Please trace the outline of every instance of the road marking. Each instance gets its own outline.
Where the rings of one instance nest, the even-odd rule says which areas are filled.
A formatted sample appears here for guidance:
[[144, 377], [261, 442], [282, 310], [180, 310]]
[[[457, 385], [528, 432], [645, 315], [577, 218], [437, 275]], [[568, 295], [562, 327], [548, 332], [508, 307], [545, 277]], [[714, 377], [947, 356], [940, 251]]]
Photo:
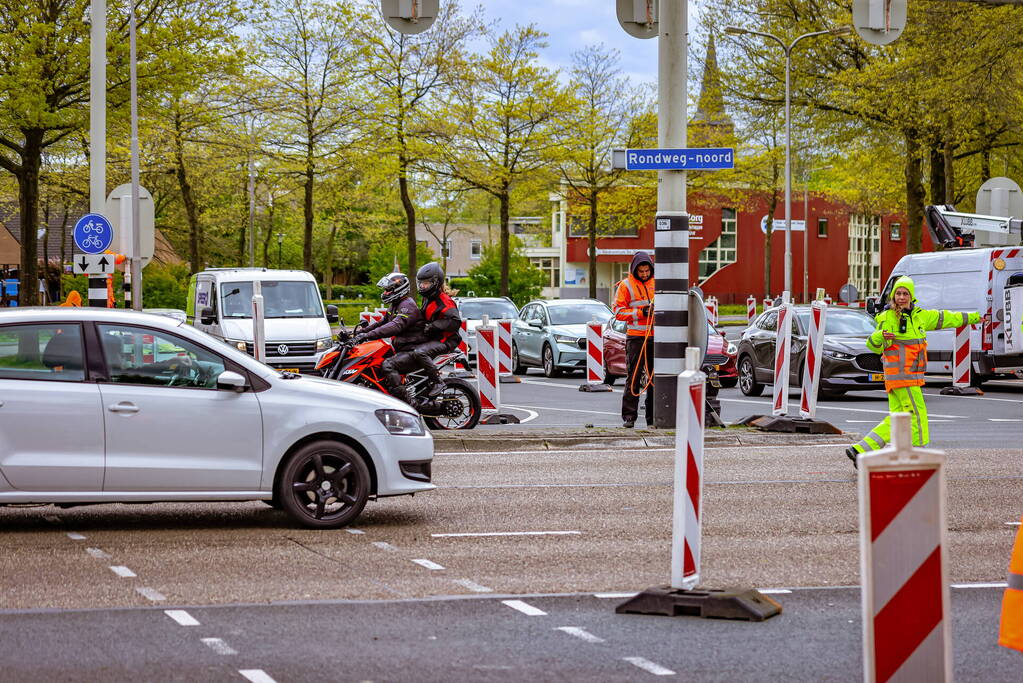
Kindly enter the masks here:
[[992, 582], [990, 583], [978, 583], [956, 584], [951, 584], [952, 588], [1007, 588], [1007, 582]]
[[581, 413], [593, 415], [608, 415], [619, 416], [619, 413], [611, 412], [607, 412], [562, 408], [542, 406], [519, 406], [522, 408], [550, 411], [566, 412]]
[[555, 630], [561, 631], [590, 643], [596, 644], [605, 642], [603, 639], [596, 636], [579, 627], [567, 626], [557, 627]]
[[[835, 410], [845, 412], [858, 412], [887, 415], [891, 412], [888, 410], [853, 408], [844, 406], [835, 406], [818, 404], [818, 410]], [[759, 401], [739, 399], [720, 398], [720, 402], [744, 403], [749, 404], [760, 405], [766, 408], [770, 408], [772, 404], [768, 401]], [[929, 413], [929, 417], [936, 417], [956, 419], [966, 418], [966, 416]]]
[[1007, 522], [1004, 524], [1011, 526], [1020, 526], [1021, 524], [1021, 522]]
[[528, 417], [524, 419], [520, 420], [520, 424], [526, 423], [538, 418], [539, 414], [538, 412], [522, 406], [510, 405], [506, 405], [503, 407], [510, 409], [522, 411], [527, 413]]
[[109, 569], [122, 578], [132, 578], [138, 576], [132, 570], [125, 566], [110, 566]]
[[154, 589], [146, 587], [136, 587], [136, 592], [153, 602], [166, 601], [166, 596]]
[[537, 380], [523, 379], [521, 383], [528, 384], [532, 384], [541, 386], [545, 386], [574, 389], [578, 391], [580, 385], [578, 384], [572, 385], [560, 383], [543, 381]]
[[[436, 456], [485, 456], [499, 454], [504, 455], [569, 454], [574, 454], [592, 452], [591, 448], [561, 449], [547, 449], [540, 448], [533, 450], [511, 451], [471, 451], [467, 452], [455, 451], [446, 452], [446, 451], [437, 452]], [[856, 442], [834, 442], [823, 444], [798, 444], [799, 449], [818, 448], [838, 448], [852, 445]], [[673, 447], [643, 447], [642, 453], [663, 453], [676, 451]], [[720, 450], [750, 447], [746, 444], [737, 443], [732, 445], [722, 446], [705, 446], [704, 450]], [[794, 444], [776, 445], [767, 445], [755, 444], [758, 450], [777, 448], [793, 449]], [[663, 431], [659, 434], [647, 434], [651, 436], [669, 436]], [[875, 420], [865, 421], [876, 424]], [[611, 449], [615, 450], [627, 450], [625, 449]], [[623, 439], [629, 437], [623, 435]]]
[[196, 626], [201, 624], [185, 610], [165, 610], [166, 615], [182, 626]]
[[1019, 418], [988, 418], [989, 421], [998, 422], [1023, 422], [1023, 419]]
[[927, 399], [934, 398], [969, 399], [973, 401], [993, 401], [1018, 403], [1020, 399], [1007, 399], [982, 396], [958, 396], [950, 394], [945, 394], [926, 392]]
[[239, 674], [252, 683], [276, 683], [276, 681], [262, 670], [260, 669], [248, 669], [244, 670], [239, 670]]
[[235, 655], [239, 653], [227, 644], [223, 639], [211, 637], [209, 638], [201, 638], [201, 641], [219, 655]]
[[371, 544], [379, 549], [384, 550], [390, 552], [397, 552], [398, 548], [386, 542], [382, 541], [376, 541]]
[[99, 548], [89, 547], [85, 549], [89, 555], [96, 559], [110, 559], [113, 557]]
[[594, 593], [594, 597], [602, 599], [624, 599], [633, 597], [639, 593], [633, 592], [608, 592], [604, 593]]
[[546, 612], [523, 601], [519, 600], [503, 600], [501, 603], [528, 616], [547, 616]]
[[473, 592], [482, 593], [488, 593], [493, 592], [493, 589], [476, 583], [468, 579], [455, 579], [453, 582], [464, 587]]
[[449, 533], [431, 534], [431, 536], [436, 538], [447, 537], [478, 537], [501, 536], [526, 536], [549, 535], [580, 535], [581, 531], [524, 531], [522, 532], [481, 532]]
[[68, 532], [67, 535], [71, 540], [85, 540], [86, 536], [76, 532]]
[[411, 561], [427, 569], [432, 570], [442, 570], [445, 568], [443, 566], [431, 561], [427, 559], [414, 559]]
[[357, 529], [349, 528], [345, 530], [347, 531], [347, 533], [355, 535], [361, 535], [365, 534], [365, 532], [361, 530]]
[[779, 588], [773, 589], [760, 589], [757, 591], [764, 595], [775, 594], [789, 594], [793, 591], [789, 589]]
[[676, 675], [676, 672], [661, 666], [642, 657], [625, 657], [623, 660], [654, 675], [663, 676]]

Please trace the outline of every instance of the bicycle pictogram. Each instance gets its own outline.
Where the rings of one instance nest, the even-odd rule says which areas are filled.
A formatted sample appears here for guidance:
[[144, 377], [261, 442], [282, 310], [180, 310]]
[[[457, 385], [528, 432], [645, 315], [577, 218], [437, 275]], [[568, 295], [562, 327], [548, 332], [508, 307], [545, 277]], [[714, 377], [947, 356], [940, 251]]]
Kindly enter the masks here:
[[91, 220], [82, 227], [82, 231], [87, 234], [91, 232], [95, 232], [98, 234], [102, 234], [105, 229], [103, 225], [97, 225]]
[[98, 249], [102, 248], [103, 244], [102, 240], [98, 236], [94, 235], [89, 235], [82, 240], [82, 245], [87, 248], [94, 248]]

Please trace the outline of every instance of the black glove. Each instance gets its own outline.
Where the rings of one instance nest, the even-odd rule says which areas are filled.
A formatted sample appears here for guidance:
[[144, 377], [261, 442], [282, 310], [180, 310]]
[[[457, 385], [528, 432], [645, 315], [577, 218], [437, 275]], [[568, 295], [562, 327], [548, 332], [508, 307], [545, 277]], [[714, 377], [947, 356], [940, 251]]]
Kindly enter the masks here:
[[353, 344], [356, 345], [363, 343], [366, 339], [366, 335], [359, 333], [355, 333], [351, 339]]
[[647, 317], [650, 315], [651, 311], [651, 305], [647, 305], [640, 308], [640, 312], [643, 316]]

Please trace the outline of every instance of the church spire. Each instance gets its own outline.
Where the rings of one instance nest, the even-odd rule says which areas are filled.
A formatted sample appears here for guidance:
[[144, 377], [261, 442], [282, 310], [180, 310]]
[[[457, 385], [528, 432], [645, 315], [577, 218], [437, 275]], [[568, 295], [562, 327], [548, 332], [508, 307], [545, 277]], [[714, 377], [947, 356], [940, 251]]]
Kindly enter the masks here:
[[701, 82], [701, 88], [698, 100], [697, 110], [691, 121], [691, 125], [701, 129], [706, 127], [711, 130], [701, 131], [703, 137], [731, 136], [734, 131], [734, 123], [726, 112], [716, 55], [714, 36], [710, 34]]

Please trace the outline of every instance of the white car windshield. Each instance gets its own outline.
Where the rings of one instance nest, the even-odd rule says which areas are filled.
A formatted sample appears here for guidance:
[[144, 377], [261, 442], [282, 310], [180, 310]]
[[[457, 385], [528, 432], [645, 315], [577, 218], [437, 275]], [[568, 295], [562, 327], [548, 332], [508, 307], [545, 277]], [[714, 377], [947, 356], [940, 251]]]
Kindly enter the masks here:
[[[870, 316], [859, 312], [828, 309], [825, 325], [825, 335], [839, 335], [866, 336], [871, 334], [875, 329], [874, 321]], [[809, 313], [798, 313], [800, 327], [804, 330], [809, 330]]]
[[593, 318], [602, 323], [610, 319], [612, 314], [608, 307], [599, 303], [587, 303], [583, 304], [561, 305], [548, 306], [551, 325], [560, 325], [583, 324], [589, 323]]
[[468, 320], [477, 320], [481, 319], [483, 315], [487, 315], [491, 320], [502, 319], [515, 319], [518, 315], [518, 311], [514, 305], [508, 301], [462, 301], [458, 306], [461, 318]]
[[[324, 316], [321, 301], [315, 284], [307, 281], [284, 281], [262, 280], [261, 284], [264, 301], [264, 314], [266, 318], [314, 318]], [[225, 282], [220, 287], [220, 305], [223, 318], [251, 318], [253, 284], [250, 280], [241, 282]]]

